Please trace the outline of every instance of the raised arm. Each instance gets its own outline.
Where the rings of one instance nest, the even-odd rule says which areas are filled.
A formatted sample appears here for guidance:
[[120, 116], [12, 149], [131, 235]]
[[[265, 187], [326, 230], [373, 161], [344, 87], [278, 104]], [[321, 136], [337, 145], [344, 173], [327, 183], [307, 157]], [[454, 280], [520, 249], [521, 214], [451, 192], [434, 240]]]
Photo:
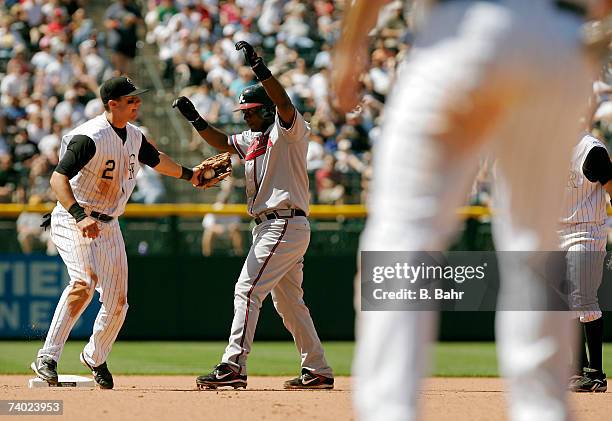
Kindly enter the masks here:
[[247, 41], [239, 41], [235, 46], [236, 50], [243, 50], [247, 64], [251, 67], [257, 78], [261, 83], [272, 101], [276, 107], [280, 119], [284, 126], [290, 126], [294, 118], [296, 110], [285, 90], [277, 79], [271, 73], [265, 64], [262, 58], [258, 56], [253, 47]]
[[193, 104], [187, 97], [182, 96], [174, 100], [172, 107], [177, 108], [186, 119], [191, 123], [198, 133], [209, 145], [222, 152], [237, 153], [233, 147], [228, 142], [228, 136], [227, 134], [211, 125], [198, 113]]

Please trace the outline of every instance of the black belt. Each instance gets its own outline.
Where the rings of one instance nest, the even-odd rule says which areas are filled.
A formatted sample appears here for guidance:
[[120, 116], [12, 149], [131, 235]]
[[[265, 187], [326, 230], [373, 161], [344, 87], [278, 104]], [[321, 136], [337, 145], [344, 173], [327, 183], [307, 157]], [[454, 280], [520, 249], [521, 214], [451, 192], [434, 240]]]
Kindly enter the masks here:
[[[552, 2], [557, 8], [563, 11], [575, 14], [582, 17], [586, 16], [586, 12], [587, 12], [586, 8], [582, 5], [575, 2], [571, 0], [556, 0]], [[441, 3], [447, 3], [459, 0], [437, 0]], [[496, 2], [499, 0], [477, 0], [482, 1]], [[467, 0], [460, 0], [465, 1]]]
[[306, 214], [303, 210], [297, 209], [292, 209], [288, 210], [280, 210], [283, 211], [290, 211], [290, 215], [284, 216], [279, 215], [277, 211], [271, 211], [267, 213], [260, 217], [259, 216], [254, 219], [255, 223], [258, 225], [265, 220], [282, 219], [287, 219], [291, 218], [295, 216], [306, 216]]
[[109, 222], [113, 220], [113, 217], [96, 211], [91, 211], [90, 216], [102, 222]]

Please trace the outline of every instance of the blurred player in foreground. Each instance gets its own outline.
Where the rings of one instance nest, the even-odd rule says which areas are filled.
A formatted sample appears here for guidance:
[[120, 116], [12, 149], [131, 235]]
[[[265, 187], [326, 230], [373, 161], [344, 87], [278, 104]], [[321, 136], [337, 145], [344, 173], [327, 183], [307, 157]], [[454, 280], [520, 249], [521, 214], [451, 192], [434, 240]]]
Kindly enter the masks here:
[[[571, 149], [579, 133], [579, 118], [585, 114], [596, 65], [587, 55], [578, 37], [586, 10], [579, 4], [551, 0], [463, 1], [448, 0], [436, 2], [426, 15], [412, 51], [400, 72], [386, 107], [383, 132], [374, 152], [374, 172], [368, 221], [361, 240], [361, 250], [400, 251], [446, 250], [458, 225], [455, 209], [462, 204], [476, 172], [479, 154], [485, 150], [497, 157], [496, 219], [493, 226], [497, 250], [531, 252], [558, 250], [557, 223]], [[417, 390], [429, 361], [429, 344], [436, 334], [436, 313], [427, 311], [359, 312], [357, 348], [354, 367], [356, 390], [354, 400], [359, 420], [414, 420], [417, 416]], [[566, 401], [568, 351], [572, 338], [568, 315], [556, 312], [505, 311], [497, 314], [496, 324], [501, 372], [509, 378], [509, 411], [512, 420], [568, 420]], [[335, 55], [333, 82], [339, 108], [346, 113], [358, 104], [360, 96], [358, 79], [363, 70], [368, 49], [367, 35], [384, 0], [356, 1], [348, 5]], [[519, 262], [515, 252], [512, 265], [501, 259], [502, 289], [511, 296], [514, 292], [526, 294], [536, 302], [546, 299], [545, 281], [528, 262]], [[599, 2], [601, 14], [611, 2]]]

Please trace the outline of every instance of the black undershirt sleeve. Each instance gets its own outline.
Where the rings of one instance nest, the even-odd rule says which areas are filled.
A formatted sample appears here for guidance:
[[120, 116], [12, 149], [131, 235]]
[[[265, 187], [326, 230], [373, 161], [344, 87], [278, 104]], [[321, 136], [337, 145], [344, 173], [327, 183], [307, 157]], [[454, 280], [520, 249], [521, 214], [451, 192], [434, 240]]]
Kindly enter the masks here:
[[70, 179], [74, 177], [93, 157], [96, 151], [96, 147], [94, 142], [90, 137], [83, 135], [75, 135], [68, 144], [66, 152], [58, 164], [55, 170], [57, 172], [64, 175]]
[[588, 180], [594, 183], [598, 182], [604, 185], [612, 179], [612, 163], [606, 149], [602, 147], [594, 147], [589, 152], [582, 167], [583, 173]]
[[153, 168], [159, 164], [160, 160], [160, 153], [152, 144], [148, 142], [146, 138], [143, 133], [138, 158], [140, 162]]

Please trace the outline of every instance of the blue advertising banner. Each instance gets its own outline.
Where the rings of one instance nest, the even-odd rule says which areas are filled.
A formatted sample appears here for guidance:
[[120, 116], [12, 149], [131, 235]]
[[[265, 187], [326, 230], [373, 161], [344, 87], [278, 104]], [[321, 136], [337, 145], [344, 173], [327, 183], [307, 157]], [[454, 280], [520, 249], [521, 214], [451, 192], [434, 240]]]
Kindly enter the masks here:
[[[53, 316], [54, 311], [62, 291], [69, 282], [69, 278], [64, 264], [59, 256], [8, 254], [0, 254], [0, 338], [22, 338], [27, 339], [40, 338], [44, 339]], [[96, 293], [91, 303], [81, 316], [72, 330], [71, 338], [86, 338], [90, 336], [95, 318], [100, 306], [98, 293]]]

